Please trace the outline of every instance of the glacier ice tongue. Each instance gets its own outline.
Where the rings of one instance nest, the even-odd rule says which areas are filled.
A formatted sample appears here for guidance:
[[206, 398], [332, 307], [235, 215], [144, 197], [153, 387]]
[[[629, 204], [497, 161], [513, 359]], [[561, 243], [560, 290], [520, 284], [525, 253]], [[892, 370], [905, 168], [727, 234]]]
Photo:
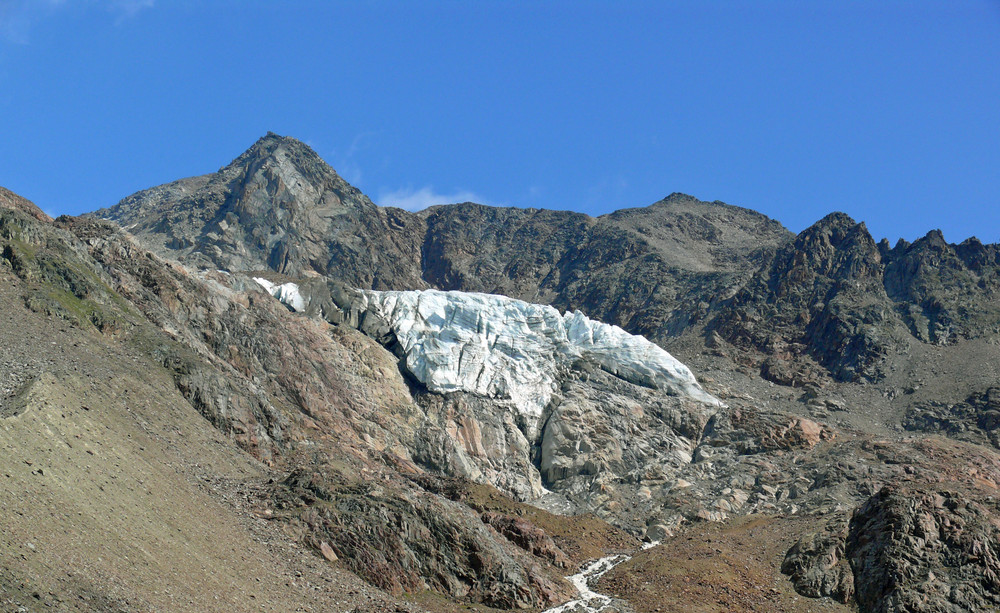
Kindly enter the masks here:
[[509, 398], [522, 413], [537, 418], [550, 400], [555, 388], [558, 343], [553, 340], [560, 328], [561, 315], [554, 309], [492, 295], [428, 290], [420, 292], [387, 292], [363, 291], [364, 295], [392, 328], [405, 355], [407, 369], [433, 392], [463, 391], [496, 398]]
[[699, 402], [719, 406], [720, 402], [702, 389], [689, 369], [666, 351], [643, 337], [630, 334], [618, 327], [592, 320], [578, 311], [562, 314], [551, 306], [534, 304], [497, 295], [451, 291], [384, 291], [362, 290], [366, 309], [374, 308], [393, 330], [405, 355], [407, 369], [433, 392], [463, 391], [496, 398], [509, 398], [521, 414], [537, 419], [556, 391], [559, 371], [581, 358], [590, 359], [612, 374], [636, 384], [671, 391]]

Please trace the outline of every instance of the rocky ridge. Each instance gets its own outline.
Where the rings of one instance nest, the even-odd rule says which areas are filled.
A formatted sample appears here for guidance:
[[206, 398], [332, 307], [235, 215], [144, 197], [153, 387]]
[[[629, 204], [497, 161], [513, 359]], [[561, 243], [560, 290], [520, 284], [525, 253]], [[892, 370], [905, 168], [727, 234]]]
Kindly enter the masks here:
[[790, 240], [792, 235], [778, 223], [752, 211], [719, 203], [704, 203], [684, 194], [674, 194], [649, 208], [623, 211], [596, 219], [576, 213], [488, 207], [471, 203], [431, 208], [421, 213], [378, 207], [343, 180], [307, 146], [297, 140], [269, 133], [220, 172], [145, 190], [93, 215], [118, 222], [154, 251], [197, 268], [235, 270], [271, 270], [294, 278], [319, 273], [361, 289], [392, 290], [435, 288], [497, 294], [572, 311], [578, 308], [591, 317], [657, 340], [703, 318], [707, 310], [699, 304], [717, 302], [733, 292], [755, 267], [751, 260]]
[[646, 208], [623, 210], [596, 218], [569, 212], [487, 207], [470, 203], [433, 207], [419, 213], [378, 207], [343, 180], [302, 142], [270, 133], [220, 172], [142, 191], [95, 215], [118, 221], [156, 252], [196, 267], [248, 270], [268, 269], [294, 277], [317, 273], [361, 289], [408, 290], [431, 288], [496, 294], [582, 313], [673, 348], [703, 334], [726, 345], [736, 363], [753, 367], [766, 379], [788, 386], [837, 381], [882, 381], [888, 364], [914, 343], [941, 345], [1000, 333], [1000, 311], [995, 306], [1000, 248], [971, 239], [951, 246], [936, 231], [913, 243], [877, 243], [864, 226], [839, 213], [830, 215], [796, 236], [762, 214], [717, 202], [709, 203], [678, 193]]
[[52, 221], [51, 217], [45, 213], [32, 202], [18, 195], [3, 187], [0, 187], [0, 208], [4, 208], [21, 211], [40, 221]]
[[269, 133], [218, 173], [185, 179], [137, 193], [111, 208], [96, 212], [96, 216], [111, 218], [137, 236], [158, 238], [147, 243], [153, 250], [197, 267], [228, 270], [271, 270], [297, 277], [309, 272], [337, 274], [352, 286], [391, 289], [404, 279], [407, 285], [423, 286], [414, 255], [421, 251], [415, 233], [407, 230], [420, 223], [404, 212], [376, 207], [366, 196], [350, 185], [303, 143]]

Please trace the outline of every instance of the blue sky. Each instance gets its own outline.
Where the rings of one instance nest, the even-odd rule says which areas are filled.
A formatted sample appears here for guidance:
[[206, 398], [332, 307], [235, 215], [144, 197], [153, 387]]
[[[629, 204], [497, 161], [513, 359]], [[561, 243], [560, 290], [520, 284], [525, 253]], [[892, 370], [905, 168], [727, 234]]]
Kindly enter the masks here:
[[0, 183], [54, 213], [76, 214], [112, 204], [136, 190], [223, 167], [268, 130], [300, 138], [378, 203], [414, 206], [469, 199], [491, 204], [581, 211], [595, 215], [626, 207], [645, 206], [675, 191], [756, 209], [799, 231], [834, 209], [866, 221], [875, 237], [914, 239], [937, 227], [954, 243], [974, 234], [986, 242], [1000, 242], [1000, 6], [998, 0], [903, 1], [609, 2], [450, 2], [182, 0], [0, 0]]

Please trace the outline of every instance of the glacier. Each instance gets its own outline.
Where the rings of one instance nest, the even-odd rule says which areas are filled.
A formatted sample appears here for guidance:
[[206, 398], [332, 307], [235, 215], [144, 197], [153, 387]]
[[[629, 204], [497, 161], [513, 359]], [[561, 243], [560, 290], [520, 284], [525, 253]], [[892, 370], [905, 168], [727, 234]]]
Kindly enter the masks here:
[[641, 336], [631, 335], [619, 327], [592, 320], [578, 311], [562, 314], [552, 306], [535, 304], [498, 295], [440, 290], [400, 291], [360, 290], [365, 302], [361, 308], [375, 311], [392, 329], [403, 351], [408, 371], [432, 391], [443, 393], [461, 391], [497, 398], [508, 398], [522, 415], [537, 419], [556, 393], [560, 373], [580, 359], [591, 360], [610, 373], [633, 383], [670, 392], [708, 405], [721, 406], [720, 401], [702, 389], [690, 369], [660, 347]]
[[[395, 291], [356, 290], [357, 302], [351, 308], [373, 313], [391, 329], [404, 354], [406, 369], [432, 392], [445, 393], [460, 391], [510, 401], [517, 412], [535, 423], [558, 390], [560, 376], [578, 360], [590, 360], [611, 374], [638, 385], [663, 390], [707, 405], [722, 406], [719, 400], [702, 389], [690, 369], [665, 350], [641, 336], [631, 334], [616, 326], [590, 319], [578, 310], [563, 314], [552, 306], [535, 304], [499, 295], [467, 292], [431, 290]], [[255, 276], [254, 281], [293, 311], [306, 312], [307, 301], [295, 283], [277, 284]]]
[[276, 284], [266, 279], [254, 276], [253, 280], [266, 290], [271, 295], [292, 310], [298, 312], [304, 312], [306, 305], [305, 299], [302, 295], [297, 284], [290, 282], [282, 284]]

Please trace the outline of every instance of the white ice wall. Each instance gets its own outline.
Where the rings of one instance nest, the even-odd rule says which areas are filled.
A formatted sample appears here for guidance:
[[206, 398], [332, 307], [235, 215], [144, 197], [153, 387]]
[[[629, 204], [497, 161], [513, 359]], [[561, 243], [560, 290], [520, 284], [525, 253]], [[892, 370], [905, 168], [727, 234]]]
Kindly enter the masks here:
[[630, 334], [618, 327], [591, 320], [579, 312], [560, 314], [555, 308], [488, 294], [427, 290], [423, 291], [362, 291], [365, 297], [391, 326], [404, 350], [409, 371], [430, 389], [438, 392], [463, 391], [494, 397], [511, 399], [520, 412], [538, 418], [556, 390], [556, 378], [560, 369], [583, 357], [593, 360], [609, 372], [650, 387], [668, 389], [703, 403], [718, 405], [719, 401], [702, 389], [689, 369], [666, 351], [642, 337]]
[[[590, 319], [578, 311], [562, 314], [551, 306], [534, 304], [497, 295], [451, 291], [385, 291], [361, 290], [363, 304], [355, 305], [361, 310], [374, 310], [390, 325], [404, 351], [408, 370], [432, 391], [443, 393], [458, 391], [511, 400], [517, 410], [529, 418], [538, 418], [556, 390], [559, 371], [581, 357], [592, 360], [611, 373], [646, 386], [669, 390], [705, 404], [717, 405], [721, 403], [701, 388], [691, 371], [665, 350], [641, 336], [631, 335], [618, 327]], [[275, 284], [260, 278], [254, 280], [294, 311], [305, 311], [305, 302], [296, 283]]]

